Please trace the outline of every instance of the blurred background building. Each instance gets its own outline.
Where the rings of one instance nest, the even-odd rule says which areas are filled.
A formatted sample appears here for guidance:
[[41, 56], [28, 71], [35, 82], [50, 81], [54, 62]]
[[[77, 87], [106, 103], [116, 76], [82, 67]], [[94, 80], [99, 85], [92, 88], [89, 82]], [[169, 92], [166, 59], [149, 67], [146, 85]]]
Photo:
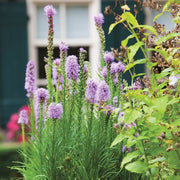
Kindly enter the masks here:
[[[57, 13], [54, 17], [54, 27], [55, 31], [54, 40], [54, 58], [59, 57], [59, 51], [58, 46], [60, 41], [64, 41], [69, 47], [68, 55], [75, 54], [73, 55], [78, 55], [78, 50], [81, 46], [86, 49], [88, 53], [87, 61], [89, 61], [91, 66], [93, 77], [96, 73], [99, 65], [99, 48], [100, 50], [99, 39], [94, 24], [94, 17], [99, 11], [104, 12], [106, 6], [110, 6], [115, 12], [122, 13], [119, 3], [124, 1], [122, 0], [25, 0], [1, 0], [0, 3], [0, 127], [5, 127], [11, 114], [18, 111], [21, 106], [28, 103], [25, 90], [24, 89], [24, 84], [26, 64], [29, 59], [33, 59], [36, 63], [37, 67], [37, 86], [43, 86], [46, 84], [44, 66], [44, 57], [46, 56], [47, 34], [48, 28], [47, 19], [43, 10], [43, 7], [48, 4], [53, 4], [56, 9]], [[112, 15], [105, 15], [105, 22], [103, 25], [106, 37], [106, 49], [110, 50], [112, 47], [116, 49], [120, 47], [121, 41], [129, 35], [129, 32], [120, 24], [115, 28], [109, 36], [108, 33], [109, 25], [114, 22], [114, 16]], [[138, 22], [142, 24], [146, 23], [151, 24], [152, 18], [156, 15], [156, 11], [138, 9], [139, 12], [137, 16]], [[135, 0], [126, 0], [132, 12], [134, 11]], [[137, 73], [145, 71], [142, 65], [137, 68]], [[139, 51], [134, 59], [139, 58], [143, 55]], [[164, 21], [163, 16], [159, 21]]]

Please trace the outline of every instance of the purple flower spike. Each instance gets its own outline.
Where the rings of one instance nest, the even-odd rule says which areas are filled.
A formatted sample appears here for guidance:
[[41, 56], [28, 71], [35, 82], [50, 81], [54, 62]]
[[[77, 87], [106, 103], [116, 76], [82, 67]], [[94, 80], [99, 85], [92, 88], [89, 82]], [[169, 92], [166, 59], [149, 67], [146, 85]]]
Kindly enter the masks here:
[[26, 110], [21, 110], [19, 115], [18, 124], [24, 124], [28, 125], [29, 120], [28, 115]]
[[141, 89], [143, 87], [140, 81], [138, 80], [134, 82], [132, 86], [133, 91], [134, 90]]
[[131, 149], [129, 146], [127, 149], [127, 150], [130, 154]]
[[109, 117], [112, 113], [115, 108], [110, 105], [107, 105], [103, 108], [105, 108], [105, 111], [103, 113], [107, 116]]
[[44, 7], [44, 12], [45, 10], [46, 15], [48, 18], [53, 16], [57, 13], [56, 12], [55, 8], [51, 5], [48, 5]]
[[115, 75], [117, 71], [117, 63], [113, 62], [111, 65], [110, 72], [111, 75]]
[[135, 122], [133, 121], [132, 123], [133, 127], [136, 127], [137, 126]]
[[31, 60], [27, 63], [26, 73], [25, 84], [25, 88], [27, 91], [27, 92], [26, 96], [30, 98], [32, 94], [33, 95], [34, 94], [36, 82], [35, 81], [35, 62]]
[[73, 55], [69, 56], [68, 56], [66, 61], [65, 68], [66, 73], [68, 78], [71, 79], [75, 80], [75, 82], [78, 78], [79, 72], [79, 65], [77, 59], [77, 57]]
[[109, 87], [105, 81], [101, 81], [99, 84], [98, 89], [97, 87], [96, 98], [97, 102], [104, 103], [107, 101], [109, 101], [111, 97], [111, 93], [110, 92]]
[[134, 136], [137, 138], [139, 135], [138, 131]]
[[104, 59], [107, 64], [110, 64], [114, 61], [115, 57], [114, 59], [114, 54], [115, 53], [106, 51], [105, 53], [104, 51]]
[[113, 104], [116, 108], [118, 101], [118, 97], [116, 96], [114, 97], [113, 98]]
[[88, 68], [85, 64], [84, 67], [83, 72], [86, 79], [88, 79]]
[[49, 118], [54, 119], [58, 119], [62, 116], [63, 110], [62, 104], [61, 103], [55, 104], [56, 103], [51, 103], [48, 107], [48, 109], [47, 114]]
[[36, 92], [37, 94], [37, 99], [38, 103], [45, 103], [49, 95], [48, 90], [43, 88], [38, 88]]
[[61, 90], [61, 86], [63, 82], [63, 76], [62, 75], [59, 77], [57, 68], [60, 67], [60, 59], [59, 58], [55, 58], [57, 59], [53, 60], [53, 64], [57, 66], [58, 67], [53, 66], [52, 69], [52, 76], [55, 82], [56, 86], [57, 89], [58, 87], [57, 88], [58, 85], [58, 81], [59, 83], [59, 92]]
[[104, 22], [104, 15], [102, 13], [98, 13], [94, 18], [95, 24], [99, 26], [101, 26]]
[[80, 48], [80, 52], [82, 53], [86, 53], [88, 51], [84, 50], [86, 49]]
[[86, 100], [91, 103], [95, 103], [95, 97], [97, 89], [97, 84], [93, 79], [89, 79], [88, 81], [87, 79], [87, 83], [85, 95]]
[[125, 69], [125, 65], [121, 62], [120, 61], [117, 63], [116, 70], [118, 73], [123, 73]]
[[104, 66], [101, 72], [101, 73], [105, 80], [107, 77], [107, 68], [108, 67]]
[[62, 40], [59, 45], [59, 47], [60, 51], [64, 52], [68, 52], [67, 51], [69, 48]]
[[126, 150], [126, 145], [123, 145], [122, 150], [123, 154]]

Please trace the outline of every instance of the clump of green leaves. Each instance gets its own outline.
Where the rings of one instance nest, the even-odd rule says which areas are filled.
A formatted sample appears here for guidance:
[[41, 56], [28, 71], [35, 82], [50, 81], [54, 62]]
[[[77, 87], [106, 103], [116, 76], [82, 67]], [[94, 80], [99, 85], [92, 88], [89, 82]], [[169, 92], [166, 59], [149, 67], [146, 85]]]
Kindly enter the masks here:
[[[131, 33], [128, 37], [121, 42], [121, 46], [127, 50], [122, 60], [127, 64], [125, 71], [130, 71], [132, 79], [131, 87], [126, 87], [125, 102], [120, 110], [124, 112], [124, 117], [119, 120], [122, 124], [116, 126], [118, 134], [117, 136], [111, 145], [111, 147], [115, 147], [117, 144], [122, 143], [131, 148], [131, 153], [127, 153], [123, 159], [120, 168], [124, 168], [129, 171], [140, 174], [150, 179], [179, 179], [180, 177], [180, 124], [180, 84], [178, 78], [180, 71], [180, 58], [179, 53], [180, 31], [179, 22], [180, 24], [179, 3], [174, 0], [169, 0], [164, 6], [161, 13], [155, 17], [154, 21], [167, 12], [172, 12], [172, 21], [176, 23], [176, 27], [170, 32], [166, 32], [164, 26], [160, 26], [155, 22], [155, 26], [143, 25], [139, 25], [134, 15], [129, 10], [128, 6], [122, 6], [123, 12], [119, 17], [120, 20], [111, 25], [109, 29], [109, 34], [117, 25], [122, 22]], [[133, 90], [134, 82], [134, 78], [137, 76], [134, 72], [134, 67], [138, 64], [142, 64], [144, 62], [151, 72], [150, 78], [145, 77], [142, 81], [144, 82], [144, 88], [140, 87]], [[144, 59], [134, 60], [133, 58], [140, 48], [144, 55]], [[128, 41], [133, 38], [136, 39], [136, 43], [128, 47], [127, 48]], [[134, 123], [134, 127], [129, 129], [125, 128], [124, 124], [131, 124]], [[147, 56], [147, 52], [152, 52], [152, 57]], [[163, 31], [160, 31], [161, 27], [164, 27]]]

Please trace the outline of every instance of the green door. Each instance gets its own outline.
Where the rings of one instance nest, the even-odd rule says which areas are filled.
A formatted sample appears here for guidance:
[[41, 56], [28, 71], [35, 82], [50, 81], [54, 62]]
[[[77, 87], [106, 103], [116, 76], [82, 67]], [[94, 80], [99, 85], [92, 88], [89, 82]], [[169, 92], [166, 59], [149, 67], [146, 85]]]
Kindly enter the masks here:
[[[130, 35], [129, 31], [123, 26], [125, 25], [119, 24], [117, 25], [110, 34], [108, 34], [109, 28], [110, 25], [115, 21], [114, 19], [114, 15], [110, 14], [112, 15], [104, 15], [105, 17], [105, 23], [103, 24], [103, 28], [105, 32], [106, 42], [106, 50], [110, 50], [110, 48], [120, 49], [121, 41], [125, 39], [128, 35]], [[102, 6], [101, 4], [102, 9], [101, 9], [104, 14], [105, 7], [110, 6], [112, 10], [119, 14], [123, 13], [122, 12], [119, 2], [124, 2], [121, 0], [122, 1], [110, 0], [102, 0]], [[144, 24], [145, 16], [145, 15], [141, 8], [138, 8], [139, 14], [138, 12], [137, 19], [139, 23], [140, 24]], [[126, 0], [127, 4], [130, 8], [132, 13], [134, 14], [134, 7], [135, 1], [133, 0]], [[141, 73], [145, 72], [145, 68], [144, 65], [139, 65], [137, 66], [136, 67], [136, 73]], [[141, 51], [139, 50], [134, 58], [135, 60], [143, 58], [143, 55]], [[130, 77], [129, 73], [126, 73], [123, 78], [127, 80], [130, 85]], [[134, 41], [130, 41], [130, 42], [128, 45], [134, 44], [136, 42]], [[117, 1], [117, 5], [116, 3]]]
[[11, 114], [18, 111], [20, 107], [26, 103], [25, 92], [24, 87], [25, 71], [27, 59], [27, 19], [28, 21], [26, 10], [26, 2], [0, 2], [0, 126], [5, 126], [8, 121]]

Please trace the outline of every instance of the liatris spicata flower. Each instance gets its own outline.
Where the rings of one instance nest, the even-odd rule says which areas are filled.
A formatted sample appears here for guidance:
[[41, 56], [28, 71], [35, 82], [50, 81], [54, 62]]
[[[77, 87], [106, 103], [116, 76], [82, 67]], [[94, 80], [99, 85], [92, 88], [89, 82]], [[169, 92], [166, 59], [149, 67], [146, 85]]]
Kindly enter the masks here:
[[111, 65], [110, 72], [110, 74], [114, 76], [116, 74], [117, 70], [117, 63], [113, 62]]
[[132, 88], [134, 90], [141, 89], [143, 86], [140, 81], [141, 80], [138, 80], [133, 83]]
[[123, 145], [122, 150], [123, 154], [126, 150], [126, 145]]
[[113, 98], [113, 105], [116, 107], [118, 103], [118, 97], [116, 96], [114, 97]]
[[85, 95], [86, 100], [91, 103], [95, 103], [95, 97], [97, 89], [97, 84], [93, 79], [89, 79], [88, 81], [87, 79], [87, 83]]
[[88, 79], [88, 68], [85, 64], [84, 67], [83, 71], [85, 79]]
[[96, 98], [97, 102], [101, 103], [99, 104], [104, 103], [105, 103], [105, 102], [110, 100], [111, 96], [110, 90], [109, 87], [105, 81], [101, 81], [98, 86], [96, 94]]
[[105, 65], [101, 71], [101, 73], [105, 80], [107, 77], [107, 67]]
[[79, 71], [79, 65], [77, 59], [77, 57], [73, 55], [69, 56], [68, 56], [66, 60], [65, 69], [67, 76], [69, 79], [72, 79], [76, 81], [78, 79]]
[[25, 89], [27, 90], [27, 94], [26, 96], [30, 98], [34, 93], [35, 87], [35, 62], [31, 60], [27, 63], [26, 73], [25, 84]]
[[87, 53], [87, 51], [85, 49], [81, 48], [80, 47], [80, 52], [83, 53]]
[[55, 15], [56, 13], [55, 7], [54, 9], [52, 5], [48, 5], [44, 7], [44, 11], [45, 11], [47, 17], [50, 17]]
[[28, 115], [26, 110], [21, 110], [19, 115], [18, 124], [26, 124], [27, 125], [29, 121]]
[[46, 101], [49, 96], [48, 90], [43, 88], [38, 88], [36, 92], [37, 97], [36, 95], [38, 103], [42, 103], [46, 102]]
[[119, 61], [116, 65], [116, 72], [120, 74], [122, 74], [123, 73], [125, 69], [125, 65], [121, 62]]
[[55, 104], [56, 103], [52, 103], [48, 106], [48, 110], [47, 113], [48, 117], [55, 120], [55, 119], [59, 119], [62, 115], [63, 111], [63, 108], [61, 103]]
[[112, 52], [107, 51], [105, 52], [104, 53], [104, 59], [107, 64], [111, 64], [114, 60], [115, 58], [114, 57], [114, 53]]
[[69, 48], [62, 40], [59, 45], [59, 50], [63, 52], [67, 52], [67, 51]]
[[95, 17], [94, 15], [94, 20], [96, 25], [101, 26], [104, 22], [104, 17], [102, 13], [98, 13]]
[[94, 18], [95, 23], [97, 30], [100, 40], [101, 44], [101, 64], [103, 68], [105, 64], [104, 62], [103, 55], [103, 54], [105, 50], [105, 36], [104, 31], [102, 27], [102, 25], [104, 22], [104, 17], [102, 13], [98, 13]]
[[52, 75], [55, 82], [57, 89], [58, 87], [57, 88], [58, 84], [59, 84], [59, 90], [62, 90], [63, 76], [58, 74], [58, 68], [60, 68], [60, 59], [58, 58], [54, 60], [53, 63], [53, 64], [57, 66], [55, 68], [53, 65], [52, 70]]
[[107, 105], [103, 108], [106, 110], [102, 112], [108, 117], [110, 116], [115, 108], [108, 104], [109, 105]]

